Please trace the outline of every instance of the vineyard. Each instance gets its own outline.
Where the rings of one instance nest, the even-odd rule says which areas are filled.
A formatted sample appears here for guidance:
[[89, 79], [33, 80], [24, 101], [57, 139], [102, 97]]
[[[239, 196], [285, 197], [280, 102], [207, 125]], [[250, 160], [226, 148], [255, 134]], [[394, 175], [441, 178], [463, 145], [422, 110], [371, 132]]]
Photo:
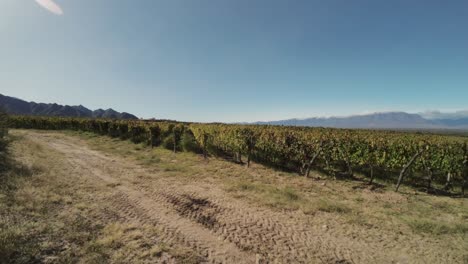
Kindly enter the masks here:
[[230, 157], [239, 163], [245, 163], [248, 167], [252, 160], [268, 165], [297, 172], [308, 178], [311, 170], [318, 170], [333, 176], [352, 177], [356, 172], [368, 178], [370, 184], [377, 177], [390, 181], [396, 181], [396, 192], [402, 183], [424, 186], [429, 191], [437, 184], [447, 191], [453, 191], [459, 187], [463, 196], [468, 184], [468, 138], [427, 134], [381, 131], [267, 126], [215, 124], [181, 123], [166, 121], [126, 121], [91, 119], [32, 117], [25, 116], [14, 116], [9, 119], [11, 128], [54, 130], [67, 130], [84, 131], [145, 144], [151, 147], [162, 145], [175, 151], [192, 151], [202, 153], [205, 158], [211, 155]]

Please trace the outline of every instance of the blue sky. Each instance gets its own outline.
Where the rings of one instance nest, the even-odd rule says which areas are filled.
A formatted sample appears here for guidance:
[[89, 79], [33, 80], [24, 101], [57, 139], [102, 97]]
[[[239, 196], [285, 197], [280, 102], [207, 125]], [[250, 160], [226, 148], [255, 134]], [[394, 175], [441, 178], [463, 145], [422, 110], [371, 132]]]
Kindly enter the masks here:
[[414, 112], [429, 110], [458, 110], [468, 108], [468, 0], [441, 1], [327, 0], [184, 0], [54, 0], [63, 9], [64, 15], [56, 15], [39, 6], [34, 0], [0, 0], [0, 93], [36, 102], [54, 102], [73, 105], [82, 104], [93, 109], [110, 107], [146, 118], [153, 117], [192, 121], [250, 121], [351, 114], [396, 110]]

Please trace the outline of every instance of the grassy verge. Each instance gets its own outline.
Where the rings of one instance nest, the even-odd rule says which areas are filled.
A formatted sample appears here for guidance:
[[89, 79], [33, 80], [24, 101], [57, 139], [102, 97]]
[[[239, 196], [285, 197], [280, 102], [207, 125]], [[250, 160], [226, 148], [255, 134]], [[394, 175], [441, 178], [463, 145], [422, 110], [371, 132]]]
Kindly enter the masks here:
[[89, 207], [78, 208], [79, 203], [75, 204], [72, 202], [83, 200], [82, 193], [72, 191], [71, 184], [64, 181], [56, 167], [60, 158], [42, 147], [42, 146], [18, 137], [13, 140], [11, 154], [19, 154], [9, 161], [7, 169], [2, 173], [2, 188], [0, 192], [0, 210], [2, 214], [0, 221], [0, 263], [42, 263], [75, 262], [79, 259], [83, 259], [90, 263], [99, 263], [109, 258], [105, 250], [97, 250], [90, 246], [98, 238], [103, 227], [88, 217]]
[[[40, 250], [40, 238], [44, 236], [48, 231], [49, 227], [40, 223], [39, 219], [45, 210], [43, 206], [36, 206], [43, 201], [31, 199], [30, 194], [31, 187], [26, 184], [34, 177], [44, 172], [44, 168], [38, 162], [33, 162], [26, 164], [16, 161], [9, 156], [4, 160], [3, 169], [0, 173], [0, 210], [3, 214], [0, 218], [0, 263], [33, 263], [39, 261]], [[30, 146], [36, 150], [40, 148], [36, 145]], [[15, 138], [14, 144], [21, 138]]]

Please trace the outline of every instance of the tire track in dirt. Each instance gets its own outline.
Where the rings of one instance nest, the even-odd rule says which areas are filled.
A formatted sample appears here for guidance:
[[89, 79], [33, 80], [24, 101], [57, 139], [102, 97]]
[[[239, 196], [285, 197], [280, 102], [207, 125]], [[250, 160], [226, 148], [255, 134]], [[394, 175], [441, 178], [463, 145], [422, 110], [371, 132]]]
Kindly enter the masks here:
[[315, 234], [301, 223], [287, 217], [278, 217], [271, 211], [258, 208], [248, 211], [248, 205], [244, 204], [240, 206], [230, 205], [229, 201], [211, 200], [195, 192], [183, 192], [169, 187], [136, 185], [129, 182], [126, 176], [136, 172], [141, 174], [148, 173], [137, 165], [127, 168], [123, 165], [121, 160], [110, 158], [96, 151], [65, 141], [55, 139], [48, 144], [55, 149], [65, 154], [69, 161], [87, 173], [89, 177], [99, 178], [108, 183], [114, 185], [118, 193], [115, 198], [113, 205], [119, 208], [128, 217], [139, 220], [146, 224], [155, 223], [162, 226], [165, 241], [182, 243], [197, 250], [201, 255], [214, 262], [247, 263], [255, 263], [257, 257], [260, 263], [281, 262], [308, 263], [312, 260], [325, 263], [352, 263], [353, 256], [349, 250], [341, 250], [329, 240], [324, 240], [322, 235]]
[[360, 259], [353, 255], [351, 251], [341, 248], [323, 235], [313, 230], [302, 222], [290, 218], [277, 215], [270, 211], [261, 209], [249, 210], [247, 204], [241, 208], [234, 206], [221, 206], [219, 201], [210, 199], [195, 193], [188, 192], [184, 193], [176, 190], [171, 190], [166, 193], [162, 190], [148, 190], [143, 187], [142, 192], [146, 192], [158, 202], [167, 203], [183, 216], [200, 223], [224, 239], [236, 244], [241, 249], [255, 252], [261, 255], [261, 260], [269, 262], [292, 263], [308, 263], [313, 260], [325, 263], [353, 263], [353, 259]]

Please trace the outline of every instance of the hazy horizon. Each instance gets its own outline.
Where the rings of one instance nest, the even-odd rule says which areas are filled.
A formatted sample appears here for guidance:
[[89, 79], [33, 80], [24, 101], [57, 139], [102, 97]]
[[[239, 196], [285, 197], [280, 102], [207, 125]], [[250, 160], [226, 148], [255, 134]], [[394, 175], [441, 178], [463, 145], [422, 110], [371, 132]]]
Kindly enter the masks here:
[[0, 58], [0, 93], [29, 101], [75, 105], [81, 104], [91, 109], [110, 108], [131, 113], [144, 118], [158, 118], [191, 121], [251, 122], [327, 116], [345, 116], [378, 112], [398, 111], [421, 113], [433, 111], [450, 112], [466, 109], [468, 74], [468, 36], [466, 32], [468, 3], [464, 1], [441, 2], [437, 1], [307, 1], [231, 1], [223, 0], [181, 1], [143, 1], [39, 0], [2, 0], [0, 4]]
[[[417, 112], [412, 112], [400, 110], [390, 110], [386, 111], [372, 111], [357, 113], [350, 113], [343, 115], [330, 115], [298, 117], [289, 117], [281, 119], [280, 118], [269, 120], [261, 120], [245, 121], [241, 120], [237, 121], [227, 122], [221, 120], [203, 121], [199, 122], [215, 122], [236, 123], [245, 123], [268, 122], [272, 122], [286, 120], [305, 120], [313, 118], [323, 119], [330, 118], [345, 118], [355, 116], [362, 116], [375, 114], [388, 113], [399, 113], [416, 114], [428, 120], [441, 119], [451, 119], [453, 120], [463, 118], [468, 118], [468, 110], [449, 110], [445, 111], [435, 110], [428, 110]], [[59, 105], [79, 106], [83, 106], [93, 110], [104, 109], [102, 110], [111, 109], [121, 112], [127, 112], [125, 111], [120, 111], [120, 109], [115, 109], [110, 107], [90, 108], [85, 105], [74, 105], [64, 103], [50, 102], [38, 102], [26, 100], [13, 96], [3, 94], [6, 96], [8, 96], [28, 102], [51, 104], [55, 103]], [[165, 119], [167, 118], [154, 116], [152, 117], [142, 117], [138, 116], [138, 118], [146, 119], [150, 119], [154, 118], [159, 119]], [[199, 121], [193, 120], [178, 120], [176, 121], [189, 122], [197, 122]]]

